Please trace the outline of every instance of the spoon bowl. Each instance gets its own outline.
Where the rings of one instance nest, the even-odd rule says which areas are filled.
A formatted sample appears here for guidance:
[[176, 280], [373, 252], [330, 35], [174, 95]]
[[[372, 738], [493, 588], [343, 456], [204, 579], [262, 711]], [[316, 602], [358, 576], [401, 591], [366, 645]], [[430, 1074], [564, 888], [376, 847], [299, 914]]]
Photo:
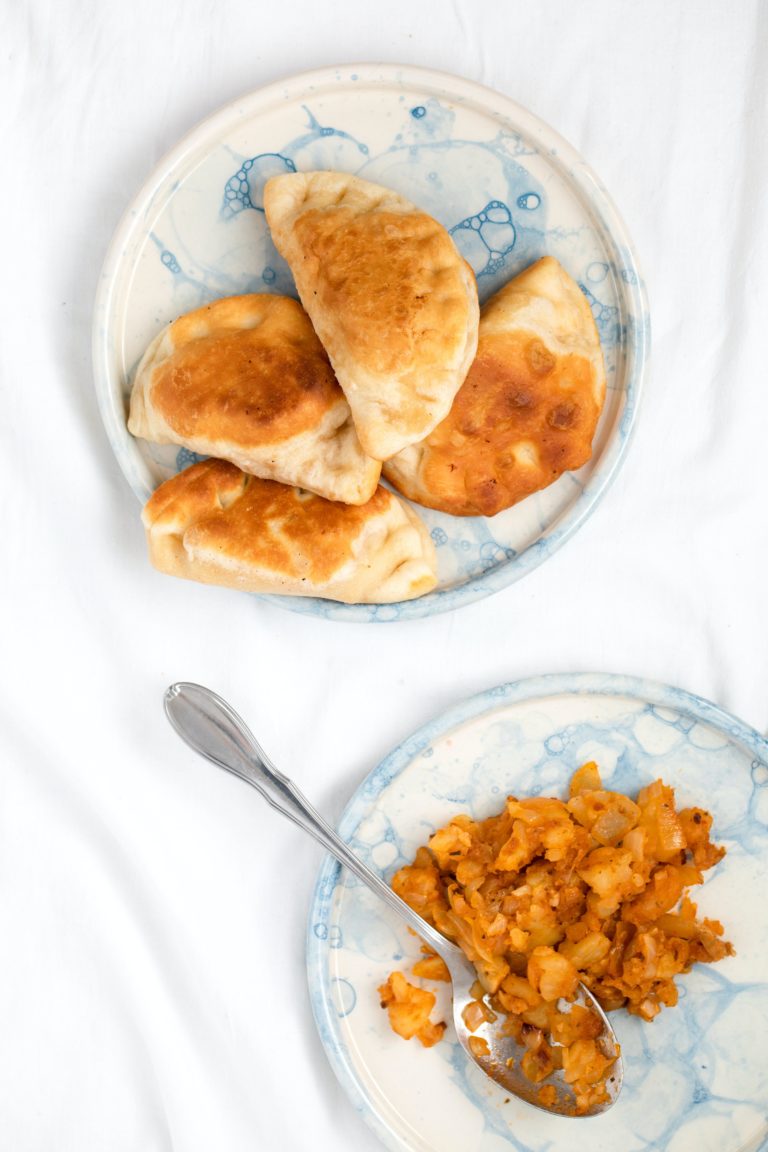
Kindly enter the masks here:
[[469, 1006], [477, 1003], [478, 972], [463, 952], [423, 919], [357, 857], [309, 803], [292, 781], [273, 765], [238, 714], [225, 701], [204, 686], [184, 682], [172, 684], [165, 693], [164, 704], [167, 717], [179, 736], [197, 753], [252, 785], [273, 807], [311, 835], [403, 919], [442, 958], [450, 974], [453, 991], [453, 1021], [457, 1038], [470, 1059], [504, 1090], [545, 1111], [565, 1116], [592, 1115], [605, 1111], [615, 1102], [621, 1087], [623, 1070], [615, 1035], [601, 1007], [582, 983], [573, 1002], [559, 1002], [559, 1011], [568, 1012], [575, 1003], [589, 1009], [603, 1024], [597, 1043], [603, 1054], [613, 1061], [606, 1084], [606, 1098], [577, 1113], [575, 1095], [560, 1069], [546, 1078], [553, 1090], [541, 1096], [539, 1087], [522, 1072], [521, 1059], [527, 1049], [498, 1025], [487, 995], [482, 996], [491, 1017], [470, 1030], [466, 1018]]

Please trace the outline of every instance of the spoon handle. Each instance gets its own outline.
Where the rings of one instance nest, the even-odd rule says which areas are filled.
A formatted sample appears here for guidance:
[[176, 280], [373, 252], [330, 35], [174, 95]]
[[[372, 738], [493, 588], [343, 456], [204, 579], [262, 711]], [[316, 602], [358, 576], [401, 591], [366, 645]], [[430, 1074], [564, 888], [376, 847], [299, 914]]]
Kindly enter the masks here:
[[253, 786], [270, 805], [310, 835], [361, 881], [383, 900], [440, 954], [461, 955], [459, 950], [428, 924], [379, 877], [368, 868], [315, 810], [292, 781], [273, 765], [238, 714], [221, 698], [203, 686], [184, 682], [171, 685], [165, 693], [164, 705], [167, 716], [178, 735], [199, 754]]

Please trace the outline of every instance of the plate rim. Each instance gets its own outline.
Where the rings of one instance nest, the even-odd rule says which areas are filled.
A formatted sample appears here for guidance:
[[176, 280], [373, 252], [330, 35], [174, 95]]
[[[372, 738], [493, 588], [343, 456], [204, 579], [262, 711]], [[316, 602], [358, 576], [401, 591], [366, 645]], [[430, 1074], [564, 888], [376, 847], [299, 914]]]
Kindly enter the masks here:
[[[335, 828], [346, 842], [380, 796], [428, 745], [474, 720], [511, 704], [566, 695], [623, 697], [687, 713], [697, 720], [714, 727], [768, 765], [768, 737], [710, 699], [664, 682], [626, 674], [583, 672], [556, 672], [523, 677], [481, 690], [446, 708], [404, 738], [362, 779], [349, 798]], [[340, 1086], [365, 1122], [391, 1152], [419, 1152], [413, 1144], [406, 1143], [377, 1111], [336, 1032], [338, 1020], [325, 989], [324, 961], [328, 952], [327, 940], [317, 937], [313, 927], [322, 916], [319, 910], [330, 905], [343, 866], [327, 853], [321, 862], [309, 906], [305, 938], [307, 985], [313, 1017], [323, 1050]], [[753, 1150], [759, 1152], [768, 1149], [768, 1139]]]
[[466, 103], [473, 101], [490, 115], [508, 119], [511, 125], [524, 121], [526, 131], [548, 146], [548, 160], [590, 208], [597, 231], [608, 240], [632, 276], [620, 283], [621, 301], [627, 322], [622, 348], [625, 361], [624, 401], [599, 466], [573, 501], [550, 525], [548, 530], [514, 558], [457, 586], [450, 586], [395, 605], [349, 605], [319, 598], [253, 594], [260, 600], [294, 612], [338, 621], [383, 623], [442, 614], [494, 594], [522, 579], [565, 544], [595, 511], [621, 468], [634, 435], [648, 368], [651, 343], [651, 324], [647, 292], [632, 239], [614, 202], [599, 177], [574, 146], [544, 120], [510, 96], [467, 77], [423, 66], [380, 62], [364, 62], [325, 66], [296, 73], [247, 91], [222, 104], [191, 126], [156, 164], [128, 202], [113, 233], [98, 278], [94, 302], [91, 342], [92, 370], [98, 408], [116, 463], [140, 503], [151, 496], [137, 458], [124, 450], [127, 442], [126, 414], [110, 370], [110, 352], [119, 333], [115, 332], [114, 300], [123, 256], [135, 234], [140, 232], [155, 198], [191, 150], [204, 151], [232, 123], [238, 112], [289, 98], [295, 101], [301, 92], [311, 86], [379, 86], [387, 89], [420, 84]]

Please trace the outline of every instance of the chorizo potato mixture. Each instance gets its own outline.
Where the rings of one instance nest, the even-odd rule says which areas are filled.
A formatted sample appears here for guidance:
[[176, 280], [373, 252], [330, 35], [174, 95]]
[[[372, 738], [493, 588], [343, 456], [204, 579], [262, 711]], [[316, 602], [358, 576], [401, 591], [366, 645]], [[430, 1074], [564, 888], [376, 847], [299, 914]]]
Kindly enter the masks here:
[[[526, 1045], [521, 1068], [537, 1084], [560, 1068], [575, 1091], [578, 1112], [601, 1098], [611, 1066], [595, 1041], [602, 1025], [594, 1013], [576, 1006], [563, 1013], [557, 1001], [572, 999], [581, 980], [606, 1011], [623, 1008], [647, 1021], [678, 1001], [675, 979], [697, 962], [712, 963], [734, 953], [719, 921], [699, 917], [687, 889], [703, 882], [703, 872], [720, 862], [726, 851], [710, 842], [711, 815], [697, 806], [676, 811], [673, 789], [658, 780], [641, 790], [635, 799], [603, 788], [597, 765], [590, 761], [573, 774], [568, 799], [509, 797], [502, 813], [479, 822], [458, 814], [419, 849], [413, 862], [394, 875], [392, 888], [430, 924], [461, 947], [478, 971], [476, 1011], [464, 1016], [470, 1032], [493, 1013], [500, 1017], [499, 1026]], [[430, 1021], [436, 996], [397, 972], [378, 990], [394, 1031], [406, 1038], [417, 1036], [426, 1047], [440, 1040], [446, 1025]], [[426, 956], [412, 968], [420, 979], [450, 979], [441, 960], [425, 948]], [[554, 1088], [543, 1083], [539, 1096], [543, 1104]]]

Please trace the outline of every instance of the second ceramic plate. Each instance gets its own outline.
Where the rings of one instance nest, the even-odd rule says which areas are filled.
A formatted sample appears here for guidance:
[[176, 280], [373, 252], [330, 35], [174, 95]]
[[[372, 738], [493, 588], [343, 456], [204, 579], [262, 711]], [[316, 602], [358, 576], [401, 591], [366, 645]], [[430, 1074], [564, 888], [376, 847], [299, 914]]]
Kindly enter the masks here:
[[[632, 794], [658, 777], [674, 787], [679, 806], [698, 804], [713, 812], [715, 842], [725, 844], [727, 855], [692, 894], [702, 915], [721, 919], [737, 954], [715, 965], [699, 965], [677, 981], [680, 1000], [649, 1025], [621, 1011], [611, 1015], [624, 1059], [624, 1085], [617, 1103], [603, 1115], [583, 1121], [547, 1115], [507, 1095], [467, 1060], [450, 1025], [444, 1039], [429, 1050], [393, 1035], [376, 991], [394, 969], [407, 971], [419, 954], [419, 942], [389, 909], [329, 858], [317, 884], [308, 933], [308, 975], [314, 1013], [330, 1061], [354, 1104], [392, 1152], [569, 1152], [582, 1145], [594, 1152], [750, 1152], [768, 1148], [768, 1062], [765, 1057], [768, 1028], [768, 901], [764, 898], [768, 852], [768, 742], [741, 722], [705, 701], [675, 689], [621, 677], [580, 675], [545, 677], [508, 684], [466, 701], [404, 742], [362, 783], [343, 815], [338, 831], [360, 857], [388, 880], [437, 829], [461, 811], [479, 819], [502, 810], [506, 795], [563, 795], [574, 770], [586, 760], [596, 760], [607, 787]], [[438, 1005], [441, 1019], [447, 1019], [449, 990], [443, 984]]]
[[290, 273], [272, 244], [263, 211], [263, 185], [272, 174], [311, 169], [341, 169], [396, 189], [445, 224], [477, 275], [482, 300], [540, 256], [555, 255], [579, 283], [592, 307], [606, 357], [608, 393], [590, 464], [494, 518], [457, 518], [419, 508], [437, 546], [439, 585], [432, 594], [397, 606], [350, 606], [314, 599], [274, 597], [275, 604], [330, 618], [381, 621], [422, 616], [463, 605], [504, 587], [541, 563], [583, 522], [610, 483], [627, 445], [634, 420], [648, 348], [649, 326], [645, 297], [630, 241], [604, 190], [577, 153], [551, 129], [510, 99], [463, 79], [420, 69], [366, 65], [308, 73], [250, 94], [203, 122], [162, 162], [135, 199], [117, 231], [102, 273], [94, 323], [94, 358], [97, 393], [110, 440], [125, 475], [142, 503], [160, 482], [196, 459], [189, 451], [136, 442], [126, 430], [127, 399], [137, 362], [150, 340], [170, 320], [217, 297], [244, 292], [296, 293]]

